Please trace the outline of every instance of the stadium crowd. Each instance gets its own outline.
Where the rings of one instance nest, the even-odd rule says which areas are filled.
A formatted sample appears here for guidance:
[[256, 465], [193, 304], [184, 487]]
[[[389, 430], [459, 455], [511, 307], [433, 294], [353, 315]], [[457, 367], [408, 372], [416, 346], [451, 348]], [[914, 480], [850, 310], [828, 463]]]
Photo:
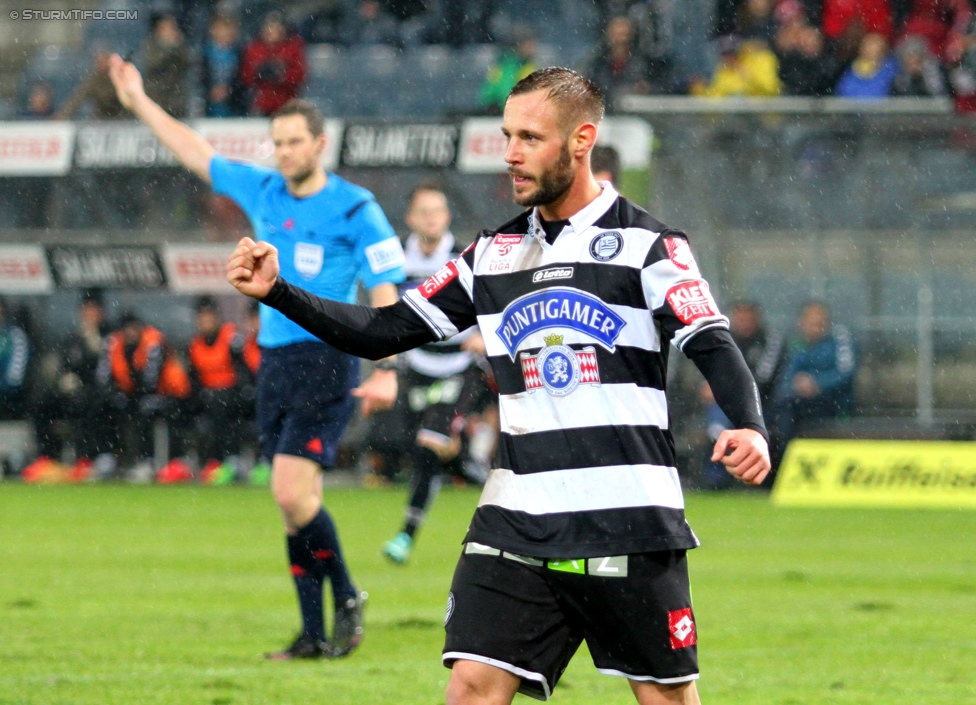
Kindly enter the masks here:
[[[696, 51], [715, 58], [710, 70], [684, 65], [677, 44], [690, 39], [677, 36], [678, 8], [669, 0], [594, 0], [585, 4], [601, 30], [566, 25], [566, 29], [583, 38], [584, 49], [572, 63], [606, 92], [611, 110], [622, 95], [641, 94], [768, 97], [777, 95], [876, 98], [891, 96], [951, 96], [960, 110], [976, 108], [976, 26], [970, 0], [720, 0], [699, 3], [712, 18], [711, 29], [692, 38]], [[147, 93], [174, 116], [233, 117], [268, 114], [306, 89], [311, 75], [306, 55], [308, 45], [357, 46], [384, 45], [400, 50], [439, 44], [451, 47], [480, 44], [496, 46], [495, 59], [485, 76], [475, 77], [467, 112], [500, 112], [500, 99], [515, 82], [539, 66], [541, 18], [565, 13], [557, 0], [533, 2], [534, 13], [514, 14], [505, 2], [438, 2], [434, 0], [324, 0], [292, 3], [270, 11], [260, 4], [223, 1], [189, 9], [180, 4], [156, 5], [136, 58], [144, 70]], [[85, 117], [97, 119], [125, 118], [107, 78], [107, 58], [117, 48], [98, 38], [90, 42], [92, 64], [89, 74], [60, 105], [51, 82], [25, 74], [18, 117], [25, 119]]]

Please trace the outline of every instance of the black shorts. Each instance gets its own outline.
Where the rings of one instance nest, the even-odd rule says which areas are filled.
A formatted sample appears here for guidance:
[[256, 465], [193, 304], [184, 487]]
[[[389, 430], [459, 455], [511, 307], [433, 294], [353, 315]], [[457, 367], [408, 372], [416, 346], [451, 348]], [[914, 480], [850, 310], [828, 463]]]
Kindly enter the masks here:
[[456, 569], [448, 601], [443, 662], [449, 667], [457, 660], [471, 660], [496, 666], [523, 678], [519, 692], [546, 701], [583, 639], [587, 642], [594, 664], [601, 673], [666, 684], [676, 684], [698, 679], [697, 635], [692, 611], [685, 550], [563, 561], [531, 559], [468, 543]]
[[324, 467], [335, 465], [338, 444], [355, 410], [355, 401], [349, 392], [359, 381], [359, 360], [322, 343], [309, 342], [289, 345], [277, 348], [263, 348], [256, 389], [256, 408], [260, 447], [264, 457], [271, 459], [277, 454], [292, 455], [309, 459]]
[[429, 436], [432, 440], [447, 442], [457, 431], [458, 421], [474, 411], [484, 388], [483, 374], [477, 366], [473, 365], [466, 370], [446, 378], [433, 378], [410, 369], [398, 375], [398, 398], [391, 413], [374, 419], [367, 435], [367, 446], [374, 448], [396, 447], [401, 444], [414, 444], [419, 437]]

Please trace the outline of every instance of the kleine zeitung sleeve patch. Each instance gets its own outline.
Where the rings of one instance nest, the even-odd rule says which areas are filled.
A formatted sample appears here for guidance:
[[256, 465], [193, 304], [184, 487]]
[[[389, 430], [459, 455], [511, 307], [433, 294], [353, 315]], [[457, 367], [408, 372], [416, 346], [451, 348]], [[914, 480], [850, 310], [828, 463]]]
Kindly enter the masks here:
[[445, 287], [448, 283], [459, 276], [459, 272], [455, 263], [452, 261], [446, 264], [439, 270], [422, 283], [417, 290], [425, 299], [429, 299], [439, 291]]
[[687, 326], [700, 318], [719, 316], [718, 307], [711, 296], [707, 282], [699, 279], [680, 283], [670, 288], [667, 293], [665, 298], [679, 320]]

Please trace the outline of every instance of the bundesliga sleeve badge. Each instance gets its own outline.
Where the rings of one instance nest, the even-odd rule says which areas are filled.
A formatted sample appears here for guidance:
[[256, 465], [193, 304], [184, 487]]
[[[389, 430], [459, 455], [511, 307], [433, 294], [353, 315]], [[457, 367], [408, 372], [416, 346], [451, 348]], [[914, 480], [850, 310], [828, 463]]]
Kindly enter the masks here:
[[595, 348], [589, 345], [578, 352], [563, 344], [563, 336], [553, 334], [544, 338], [546, 345], [538, 354], [520, 353], [520, 361], [527, 391], [531, 392], [544, 387], [551, 396], [564, 396], [570, 394], [581, 384], [600, 384]]

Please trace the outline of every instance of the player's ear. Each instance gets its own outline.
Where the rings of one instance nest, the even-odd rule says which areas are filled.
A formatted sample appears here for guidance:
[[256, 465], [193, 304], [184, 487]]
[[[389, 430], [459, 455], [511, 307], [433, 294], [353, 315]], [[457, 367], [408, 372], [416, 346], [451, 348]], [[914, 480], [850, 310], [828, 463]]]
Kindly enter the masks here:
[[571, 136], [570, 141], [570, 149], [578, 158], [590, 151], [596, 143], [597, 135], [597, 126], [589, 122], [580, 124]]

